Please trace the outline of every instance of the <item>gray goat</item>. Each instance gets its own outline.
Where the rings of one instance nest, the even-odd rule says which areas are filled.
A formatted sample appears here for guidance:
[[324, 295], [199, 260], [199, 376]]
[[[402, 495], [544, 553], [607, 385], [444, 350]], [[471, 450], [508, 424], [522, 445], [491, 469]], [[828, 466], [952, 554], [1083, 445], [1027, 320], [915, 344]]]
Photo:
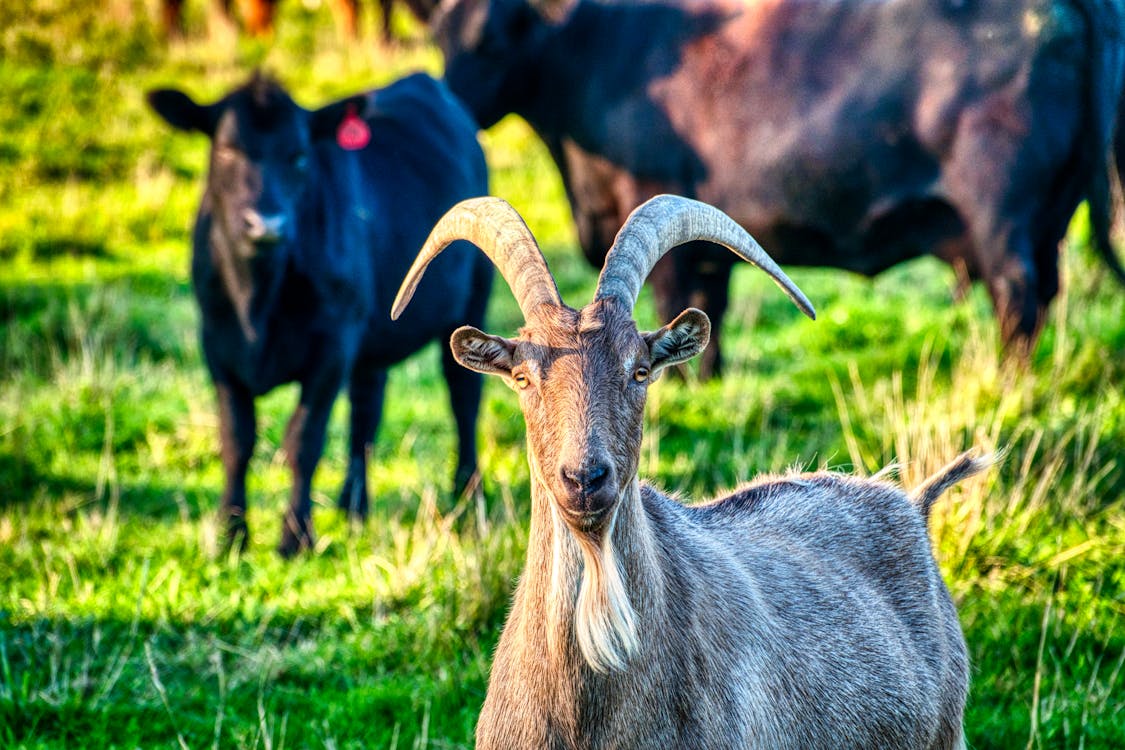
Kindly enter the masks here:
[[826, 472], [760, 479], [725, 497], [689, 507], [637, 480], [646, 390], [663, 369], [689, 359], [707, 346], [710, 324], [704, 313], [690, 308], [657, 332], [639, 333], [631, 314], [645, 276], [668, 249], [699, 238], [722, 245], [766, 271], [808, 316], [815, 315], [807, 299], [746, 232], [716, 208], [685, 199], [659, 195], [636, 210], [616, 237], [591, 304], [578, 311], [564, 305], [537, 243], [515, 210], [495, 197], [459, 203], [438, 223], [404, 281], [391, 316], [402, 313], [428, 264], [452, 241], [467, 238], [488, 254], [514, 292], [527, 323], [512, 340], [463, 326], [451, 336], [454, 357], [468, 369], [500, 376], [517, 393], [525, 419], [533, 490], [527, 562], [496, 655], [475, 743], [482, 748], [963, 748], [962, 721], [968, 678], [967, 653], [956, 611], [931, 553], [926, 525], [931, 504], [949, 485], [987, 467], [991, 461], [962, 455], [909, 497], [890, 483]]

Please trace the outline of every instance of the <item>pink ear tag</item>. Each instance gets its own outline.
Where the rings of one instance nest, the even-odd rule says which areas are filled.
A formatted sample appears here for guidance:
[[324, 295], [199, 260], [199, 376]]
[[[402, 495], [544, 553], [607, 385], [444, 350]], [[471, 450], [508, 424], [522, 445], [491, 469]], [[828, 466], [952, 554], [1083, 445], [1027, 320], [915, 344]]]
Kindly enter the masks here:
[[343, 149], [351, 151], [363, 149], [369, 142], [371, 135], [369, 127], [365, 121], [356, 114], [355, 104], [349, 104], [346, 113], [337, 130], [337, 143]]

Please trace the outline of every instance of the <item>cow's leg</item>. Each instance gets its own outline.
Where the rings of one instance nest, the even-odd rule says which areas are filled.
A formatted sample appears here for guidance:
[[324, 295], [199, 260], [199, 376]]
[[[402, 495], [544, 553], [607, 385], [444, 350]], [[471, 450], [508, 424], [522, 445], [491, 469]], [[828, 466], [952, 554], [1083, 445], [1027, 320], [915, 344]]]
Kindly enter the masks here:
[[[720, 254], [714, 244], [703, 242], [693, 242], [667, 253], [657, 263], [649, 277], [658, 314], [662, 322], [669, 322], [689, 306], [697, 307], [707, 314], [712, 323], [710, 343], [700, 358], [700, 378], [705, 380], [721, 374], [722, 360], [720, 335], [723, 319], [729, 303], [729, 286], [732, 263]], [[722, 248], [722, 254], [730, 252]]]
[[[1000, 330], [1001, 342], [1007, 356], [1028, 356], [1044, 323], [1048, 305], [1058, 289], [1057, 244], [1065, 230], [1069, 212], [1060, 211], [1043, 197], [1043, 191], [1054, 183], [1055, 171], [1029, 157], [1019, 160], [1024, 153], [1013, 142], [986, 130], [966, 139], [965, 152], [952, 175], [955, 179], [953, 193], [959, 213], [965, 218], [971, 242], [971, 266], [987, 284]], [[1063, 217], [1051, 227], [1043, 217], [1049, 210]], [[992, 153], [996, 162], [988, 170], [981, 167], [989, 164], [985, 153]], [[1066, 201], [1064, 196], [1052, 196], [1051, 200]]]
[[367, 485], [367, 463], [381, 419], [388, 373], [384, 369], [366, 368], [360, 365], [353, 368], [349, 389], [350, 405], [351, 410], [349, 460], [345, 481], [338, 500], [338, 507], [347, 512], [350, 517], [365, 521], [369, 510], [369, 495]]
[[379, 0], [381, 16], [381, 37], [384, 44], [389, 46], [394, 42], [394, 38], [392, 22], [394, 5], [393, 0]]
[[290, 502], [283, 521], [283, 527], [278, 553], [287, 558], [313, 545], [315, 541], [311, 517], [311, 486], [314, 473], [323, 451], [331, 409], [342, 380], [342, 367], [331, 364], [318, 372], [315, 378], [301, 384], [301, 393], [298, 405], [288, 424], [284, 444], [292, 477]]
[[[723, 321], [729, 304], [729, 287], [733, 264], [724, 257], [720, 260], [700, 259], [696, 266], [689, 298], [690, 304], [706, 313], [711, 321], [710, 343], [700, 356], [699, 376], [702, 381], [722, 375], [722, 358], [721, 337]], [[713, 252], [713, 248], [700, 249], [705, 253]]]
[[183, 13], [183, 4], [184, 0], [163, 0], [161, 4], [163, 27], [165, 33], [168, 38], [179, 39], [184, 36]]
[[1038, 273], [1034, 262], [1032, 246], [1025, 232], [1019, 231], [990, 240], [993, 263], [986, 267], [984, 272], [1001, 332], [1001, 340], [1007, 354], [1026, 357], [1037, 336], [1045, 316], [1045, 304], [1040, 301]]
[[685, 278], [689, 270], [682, 261], [682, 256], [685, 251], [673, 250], [662, 257], [656, 264], [649, 275], [648, 280], [653, 290], [655, 307], [661, 322], [669, 322], [690, 305], [689, 290], [689, 280]]
[[659, 191], [645, 194], [635, 184], [631, 177], [601, 157], [588, 153], [568, 138], [556, 139], [548, 138], [545, 142], [560, 171], [571, 207], [580, 246], [587, 260], [597, 269], [602, 268], [607, 253], [621, 227], [632, 209]]
[[1045, 322], [1050, 305], [1060, 291], [1060, 273], [1059, 264], [1060, 260], [1059, 245], [1066, 234], [1069, 224], [1069, 219], [1052, 230], [1049, 230], [1040, 237], [1036, 250], [1034, 267], [1037, 271], [1037, 323], [1033, 340], [1038, 334]]
[[243, 4], [244, 16], [244, 23], [247, 30], [252, 36], [261, 36], [272, 33], [274, 29], [274, 20], [277, 0], [249, 0]]
[[[684, 251], [675, 250], [664, 255], [656, 264], [648, 277], [648, 281], [652, 288], [655, 306], [661, 323], [668, 323], [689, 306], [689, 294], [690, 280], [686, 278], [689, 270], [683, 262]], [[682, 379], [687, 373], [686, 365], [680, 365], [669, 369], [671, 374]]]
[[[454, 497], [458, 498], [468, 493], [476, 492], [480, 487], [481, 478], [479, 474], [476, 433], [483, 383], [482, 377], [458, 364], [453, 357], [451, 348], [444, 344], [453, 332], [448, 331], [441, 348], [443, 374], [447, 385], [458, 437], [458, 459], [453, 482]], [[494, 275], [494, 267], [492, 263], [478, 256], [473, 269], [472, 289], [463, 321], [467, 326], [482, 327]]]
[[360, 27], [360, 13], [359, 0], [335, 0], [333, 8], [337, 23], [343, 34], [349, 39], [358, 39]]
[[473, 492], [480, 486], [476, 437], [476, 430], [482, 390], [482, 376], [461, 366], [455, 361], [450, 346], [442, 346], [442, 369], [448, 387], [451, 406], [456, 426], [458, 442], [458, 459], [453, 481], [454, 497], [460, 497], [467, 492]]
[[248, 526], [246, 520], [246, 476], [255, 445], [256, 429], [254, 402], [251, 393], [240, 385], [223, 380], [216, 380], [215, 385], [219, 410], [220, 428], [220, 452], [225, 474], [225, 485], [220, 505], [220, 522], [225, 528], [225, 545], [244, 548], [248, 540]]

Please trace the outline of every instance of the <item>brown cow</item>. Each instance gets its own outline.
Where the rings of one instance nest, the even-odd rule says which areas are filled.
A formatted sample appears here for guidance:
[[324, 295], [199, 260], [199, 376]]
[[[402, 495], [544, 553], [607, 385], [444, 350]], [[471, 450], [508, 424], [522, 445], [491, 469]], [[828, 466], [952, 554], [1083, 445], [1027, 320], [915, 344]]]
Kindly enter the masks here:
[[[1124, 9], [1114, 0], [695, 0], [541, 0], [449, 0], [430, 21], [446, 59], [447, 81], [486, 129], [510, 111], [523, 116], [544, 140], [561, 170], [585, 255], [598, 267], [630, 210], [656, 193], [677, 193], [718, 206], [744, 226], [783, 264], [829, 266], [872, 276], [906, 259], [932, 253], [988, 283], [1005, 342], [1025, 351], [1035, 341], [1058, 286], [1058, 243], [1082, 198], [1102, 196], [1125, 55]], [[703, 308], [716, 323], [715, 337], [700, 366], [705, 377], [720, 366], [718, 343], [733, 262], [728, 254], [706, 242], [663, 258], [651, 276], [660, 313], [666, 321], [690, 304]], [[1091, 200], [1096, 214], [1107, 202]]]

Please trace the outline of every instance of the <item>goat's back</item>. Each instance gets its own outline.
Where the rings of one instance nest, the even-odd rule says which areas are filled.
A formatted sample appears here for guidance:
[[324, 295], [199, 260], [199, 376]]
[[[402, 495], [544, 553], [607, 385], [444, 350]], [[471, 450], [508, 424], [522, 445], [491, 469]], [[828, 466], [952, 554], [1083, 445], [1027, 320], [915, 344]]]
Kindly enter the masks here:
[[[935, 562], [921, 512], [900, 489], [888, 483], [826, 473], [763, 479], [707, 504], [682, 508], [683, 517], [668, 524], [667, 532], [683, 534], [682, 554], [707, 551], [694, 563], [708, 574], [691, 581], [700, 596], [715, 597], [718, 607], [747, 608], [753, 612], [731, 612], [716, 626], [685, 622], [684, 627], [702, 627], [732, 645], [733, 672], [752, 676], [746, 696], [749, 724], [769, 727], [765, 735], [788, 747], [955, 747], [959, 738], [968, 678], [967, 652], [955, 608]], [[695, 567], [681, 560], [671, 566], [683, 570]]]

